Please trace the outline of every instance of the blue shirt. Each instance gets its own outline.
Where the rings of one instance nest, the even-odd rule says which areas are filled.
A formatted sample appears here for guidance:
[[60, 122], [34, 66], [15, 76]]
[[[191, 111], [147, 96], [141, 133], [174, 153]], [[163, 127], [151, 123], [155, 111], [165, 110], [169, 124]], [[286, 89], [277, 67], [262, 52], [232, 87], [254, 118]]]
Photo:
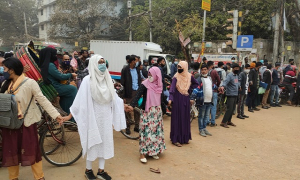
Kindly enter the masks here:
[[130, 67], [130, 71], [132, 79], [132, 89], [136, 91], [136, 89], [137, 91], [139, 87], [138, 84], [138, 76], [136, 68], [132, 69]]
[[174, 62], [171, 66], [171, 77], [173, 77], [177, 72], [177, 66]]

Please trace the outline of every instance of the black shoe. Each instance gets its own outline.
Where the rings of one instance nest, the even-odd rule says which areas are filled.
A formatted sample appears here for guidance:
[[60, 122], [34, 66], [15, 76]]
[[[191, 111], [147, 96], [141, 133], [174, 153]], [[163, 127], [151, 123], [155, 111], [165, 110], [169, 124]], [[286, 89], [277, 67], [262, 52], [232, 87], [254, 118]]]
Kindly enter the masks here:
[[260, 109], [259, 108], [255, 108], [252, 110], [256, 111], [260, 111]]
[[130, 129], [126, 128], [126, 134], [128, 135], [132, 134], [131, 133]]
[[277, 108], [278, 107], [283, 107], [281, 105], [277, 104], [275, 104]]
[[249, 116], [243, 115], [242, 116], [242, 117], [247, 118], [249, 118]]
[[139, 128], [134, 128], [134, 131], [139, 133]]
[[210, 126], [210, 127], [214, 127], [218, 125], [216, 124], [211, 123]]
[[270, 104], [271, 107], [277, 107], [277, 105], [275, 104]]
[[262, 106], [262, 109], [268, 109], [268, 107], [264, 106]]
[[85, 172], [85, 176], [87, 179], [88, 180], [96, 180], [97, 178], [94, 174], [92, 170], [89, 170]]
[[211, 125], [209, 124], [211, 123], [207, 123], [207, 126]]
[[98, 178], [102, 180], [111, 180], [112, 179], [107, 173], [103, 171], [103, 172], [100, 173], [99, 171], [97, 174], [97, 178]]
[[242, 119], [246, 119], [240, 115], [238, 115], [237, 118]]
[[254, 112], [253, 109], [248, 109], [249, 112]]

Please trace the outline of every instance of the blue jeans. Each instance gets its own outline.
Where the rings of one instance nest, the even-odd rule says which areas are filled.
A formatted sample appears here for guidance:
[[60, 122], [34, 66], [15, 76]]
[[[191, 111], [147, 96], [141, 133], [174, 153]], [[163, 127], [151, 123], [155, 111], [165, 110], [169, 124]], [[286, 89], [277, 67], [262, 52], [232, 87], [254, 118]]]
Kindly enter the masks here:
[[218, 94], [217, 92], [213, 92], [213, 105], [211, 105], [211, 111], [210, 109], [211, 113], [211, 121], [210, 119], [211, 124], [215, 124], [216, 115], [217, 107]]
[[167, 101], [169, 101], [169, 92], [170, 91], [166, 90], [165, 89], [164, 94], [167, 98]]
[[199, 107], [198, 122], [199, 131], [200, 131], [206, 128], [206, 125], [209, 119], [210, 111], [212, 105], [210, 104], [212, 103], [203, 103], [205, 104]]
[[279, 99], [279, 95], [278, 90], [279, 89], [278, 85], [271, 85], [270, 100], [270, 104], [274, 104], [274, 100], [273, 102], [274, 98], [275, 95], [275, 104], [278, 104]]

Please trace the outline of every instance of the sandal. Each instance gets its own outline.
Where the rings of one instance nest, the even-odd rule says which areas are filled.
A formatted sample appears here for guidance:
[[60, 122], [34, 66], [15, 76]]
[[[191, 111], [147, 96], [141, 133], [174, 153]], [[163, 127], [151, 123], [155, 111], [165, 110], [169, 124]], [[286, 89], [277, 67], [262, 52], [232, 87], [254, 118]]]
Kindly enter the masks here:
[[230, 122], [228, 122], [227, 125], [230, 125], [236, 127], [236, 125], [234, 123]]
[[173, 144], [178, 147], [182, 147], [182, 145], [178, 142], [174, 143]]
[[222, 123], [219, 125], [225, 128], [229, 128], [227, 124], [223, 123]]
[[157, 170], [153, 168], [150, 168], [150, 171], [155, 173], [159, 173], [157, 174], [161, 173], [159, 169], [159, 167]]

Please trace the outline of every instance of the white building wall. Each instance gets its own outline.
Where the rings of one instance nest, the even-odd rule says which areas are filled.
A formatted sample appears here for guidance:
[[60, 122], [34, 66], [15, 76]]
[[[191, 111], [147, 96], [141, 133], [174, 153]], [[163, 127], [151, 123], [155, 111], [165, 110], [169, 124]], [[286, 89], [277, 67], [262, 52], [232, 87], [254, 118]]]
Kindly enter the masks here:
[[47, 33], [50, 27], [50, 22], [51, 16], [54, 12], [55, 6], [55, 1], [57, 0], [37, 0], [38, 8], [39, 29], [39, 38], [44, 40], [47, 41], [48, 41], [48, 35]]

